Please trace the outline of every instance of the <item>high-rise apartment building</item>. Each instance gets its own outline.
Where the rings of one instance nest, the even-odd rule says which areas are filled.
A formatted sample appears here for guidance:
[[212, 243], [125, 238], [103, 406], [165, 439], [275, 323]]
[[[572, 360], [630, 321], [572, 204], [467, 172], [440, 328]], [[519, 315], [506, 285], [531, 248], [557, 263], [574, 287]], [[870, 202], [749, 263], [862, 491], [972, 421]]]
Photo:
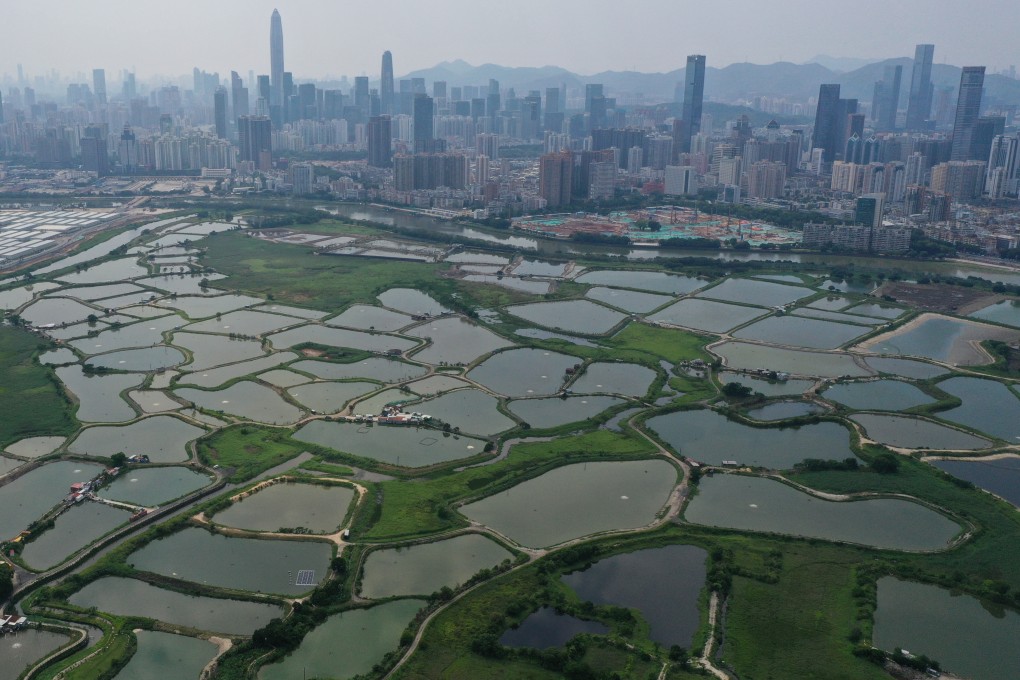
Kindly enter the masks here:
[[385, 115], [392, 115], [397, 112], [394, 109], [394, 89], [392, 53], [388, 50], [383, 53], [381, 71], [380, 93], [381, 113]]
[[683, 111], [683, 131], [679, 153], [690, 153], [691, 138], [700, 132], [701, 124], [704, 91], [706, 58], [704, 55], [688, 55], [685, 73], [685, 81]]
[[239, 160], [252, 162], [256, 170], [270, 170], [272, 166], [272, 130], [270, 118], [263, 116], [243, 116], [238, 119], [238, 134]]
[[275, 8], [271, 16], [270, 37], [271, 87], [269, 101], [270, 106], [282, 107], [284, 103], [284, 50], [282, 20], [279, 11]]
[[434, 100], [426, 94], [419, 94], [414, 97], [413, 104], [413, 136], [415, 153], [421, 153], [433, 150], [430, 144], [434, 139]]
[[216, 135], [222, 139], [226, 139], [227, 135], [227, 92], [225, 88], [219, 87], [214, 93], [214, 120]]
[[391, 141], [392, 137], [392, 125], [390, 115], [374, 116], [369, 119], [367, 129], [368, 153], [368, 165], [375, 167], [390, 167], [392, 163]]
[[834, 161], [840, 159], [844, 154], [846, 142], [855, 132], [860, 137], [863, 133], [863, 116], [857, 114], [857, 99], [840, 99], [840, 84], [821, 84], [819, 92], [813, 137], [813, 148], [823, 149], [823, 162], [827, 168]]
[[951, 160], [960, 161], [973, 159], [972, 148], [975, 126], [979, 117], [985, 71], [985, 66], [963, 67], [961, 75], [953, 132]]
[[573, 155], [569, 150], [558, 153], [544, 155], [539, 158], [539, 194], [547, 203], [547, 207], [559, 207], [570, 204], [573, 182], [573, 174], [574, 164]]
[[933, 94], [933, 85], [931, 81], [931, 72], [934, 49], [934, 44], [920, 44], [916, 46], [908, 102], [906, 121], [906, 129], [911, 130], [918, 130], [924, 128], [930, 116]]

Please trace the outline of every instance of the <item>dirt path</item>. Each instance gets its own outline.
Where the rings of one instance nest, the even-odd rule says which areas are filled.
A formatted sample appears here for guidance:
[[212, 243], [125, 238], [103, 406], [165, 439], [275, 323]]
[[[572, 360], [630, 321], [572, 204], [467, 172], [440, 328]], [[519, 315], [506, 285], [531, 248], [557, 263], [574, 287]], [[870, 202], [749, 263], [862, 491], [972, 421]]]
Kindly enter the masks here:
[[708, 618], [709, 630], [709, 635], [701, 656], [698, 660], [698, 664], [704, 669], [720, 680], [730, 680], [729, 676], [722, 670], [715, 666], [712, 662], [713, 649], [715, 644], [715, 633], [717, 622], [719, 606], [720, 604], [718, 594], [713, 592], [710, 598]]

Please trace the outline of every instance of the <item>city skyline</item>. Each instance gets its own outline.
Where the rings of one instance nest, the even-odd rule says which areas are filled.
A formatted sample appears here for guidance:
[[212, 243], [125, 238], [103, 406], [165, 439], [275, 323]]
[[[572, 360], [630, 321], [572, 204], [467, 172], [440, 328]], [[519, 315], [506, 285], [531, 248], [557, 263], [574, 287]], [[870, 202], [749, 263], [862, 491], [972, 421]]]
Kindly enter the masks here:
[[[586, 76], [605, 71], [669, 72], [683, 67], [685, 54], [707, 53], [716, 67], [745, 62], [768, 64], [782, 60], [800, 64], [832, 51], [832, 34], [871, 14], [884, 17], [882, 22], [869, 22], [869, 41], [834, 56], [878, 60], [909, 55], [906, 44], [938, 42], [938, 62], [960, 65], [985, 64], [992, 73], [1016, 62], [1009, 29], [1020, 20], [1020, 8], [1004, 2], [985, 2], [985, 12], [971, 12], [973, 20], [963, 23], [930, 11], [918, 0], [907, 0], [892, 6], [868, 0], [851, 8], [835, 4], [819, 16], [816, 5], [799, 0], [784, 6], [785, 16], [807, 8], [824, 23], [808, 34], [797, 31], [798, 23], [762, 16], [748, 0], [733, 0], [727, 22], [707, 8], [640, 0], [625, 13], [592, 12], [589, 5], [569, 0], [550, 6], [523, 0], [510, 15], [461, 0], [444, 0], [440, 5], [389, 13], [380, 6], [340, 6], [325, 2], [306, 2], [298, 6], [260, 0], [246, 4], [222, 3], [208, 6], [185, 0], [174, 13], [156, 15], [120, 0], [86, 10], [73, 3], [56, 3], [64, 9], [42, 14], [32, 7], [16, 6], [5, 10], [7, 25], [15, 27], [0, 45], [0, 75], [13, 76], [21, 63], [30, 77], [55, 70], [69, 76], [101, 67], [113, 72], [128, 68], [146, 77], [174, 77], [196, 66], [205, 70], [270, 72], [270, 56], [264, 40], [266, 19], [277, 8], [288, 27], [287, 69], [302, 79], [365, 75], [378, 79], [380, 54], [386, 50], [397, 50], [395, 69], [398, 75], [460, 58], [472, 64], [492, 63], [513, 66], [558, 66]], [[152, 49], [163, 44], [151, 28], [157, 26], [168, 35], [185, 35], [198, 50]], [[632, 52], [600, 49], [607, 39], [618, 40], [621, 34], [642, 35], [641, 49]], [[478, 31], [481, 15], [498, 17], [500, 31]], [[94, 41], [114, 23], [120, 27], [116, 41]], [[359, 31], [361, 26], [385, 26], [385, 30]], [[563, 39], [565, 27], [580, 39]], [[734, 34], [749, 36], [740, 42], [730, 39]], [[521, 48], [520, 36], [527, 36], [526, 49]], [[435, 16], [442, 16], [443, 25], [434, 25]], [[649, 24], [649, 11], [660, 18]], [[744, 22], [749, 30], [735, 31]]]

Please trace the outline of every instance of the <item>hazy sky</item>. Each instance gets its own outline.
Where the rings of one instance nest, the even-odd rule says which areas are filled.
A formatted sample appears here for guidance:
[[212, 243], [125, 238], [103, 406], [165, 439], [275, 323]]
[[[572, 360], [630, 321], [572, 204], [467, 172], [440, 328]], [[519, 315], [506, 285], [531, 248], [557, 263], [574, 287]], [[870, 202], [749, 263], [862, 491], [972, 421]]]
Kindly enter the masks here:
[[963, 4], [929, 0], [694, 0], [245, 0], [126, 0], [22, 2], [2, 0], [0, 27], [0, 73], [14, 74], [20, 62], [30, 77], [54, 68], [68, 76], [103, 66], [115, 82], [120, 69], [135, 67], [139, 78], [189, 73], [193, 66], [227, 75], [232, 68], [246, 78], [248, 70], [269, 73], [269, 17], [275, 6], [283, 16], [287, 67], [298, 78], [367, 74], [377, 78], [381, 52], [391, 49], [397, 75], [459, 57], [475, 65], [488, 62], [512, 66], [558, 65], [585, 75], [607, 70], [669, 71], [682, 66], [688, 53], [704, 53], [711, 67], [737, 62], [769, 63], [781, 60], [803, 62], [819, 54], [846, 57], [881, 58], [912, 55], [915, 42], [934, 42], [936, 62], [988, 66], [994, 71], [1020, 61], [1016, 35], [1020, 20], [1020, 4], [1014, 0], [971, 0]]

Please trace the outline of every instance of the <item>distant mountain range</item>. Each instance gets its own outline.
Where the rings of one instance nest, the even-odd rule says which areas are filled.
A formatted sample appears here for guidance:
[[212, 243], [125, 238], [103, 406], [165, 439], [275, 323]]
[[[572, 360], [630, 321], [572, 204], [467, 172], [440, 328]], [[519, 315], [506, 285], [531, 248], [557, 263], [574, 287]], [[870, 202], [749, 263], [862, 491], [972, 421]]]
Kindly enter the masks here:
[[[817, 94], [820, 83], [837, 83], [842, 85], [842, 96], [871, 102], [874, 82], [882, 78], [884, 65], [903, 65], [901, 107], [905, 105], [913, 62], [912, 58], [898, 58], [872, 62], [845, 72], [834, 70], [831, 66], [853, 64], [853, 60], [826, 58], [830, 66], [815, 63], [799, 64], [781, 62], [765, 65], [739, 63], [720, 68], [706, 68], [705, 99], [730, 102], [762, 96], [785, 97], [803, 101]], [[583, 76], [555, 66], [533, 67], [509, 67], [493, 64], [473, 65], [457, 60], [407, 74], [403, 78], [421, 77], [429, 81], [447, 81], [449, 85], [485, 85], [494, 77], [504, 88], [513, 87], [522, 97], [527, 91], [559, 86], [564, 83], [571, 89], [582, 89], [587, 83], [603, 83], [609, 96], [640, 93], [653, 100], [672, 101], [676, 84], [683, 82], [684, 68], [660, 74], [629, 71], [608, 71], [588, 76]], [[987, 103], [1020, 104], [1020, 81], [999, 75], [986, 75], [985, 86]], [[936, 90], [947, 87], [956, 90], [962, 68], [944, 64], [933, 64], [932, 77]]]

